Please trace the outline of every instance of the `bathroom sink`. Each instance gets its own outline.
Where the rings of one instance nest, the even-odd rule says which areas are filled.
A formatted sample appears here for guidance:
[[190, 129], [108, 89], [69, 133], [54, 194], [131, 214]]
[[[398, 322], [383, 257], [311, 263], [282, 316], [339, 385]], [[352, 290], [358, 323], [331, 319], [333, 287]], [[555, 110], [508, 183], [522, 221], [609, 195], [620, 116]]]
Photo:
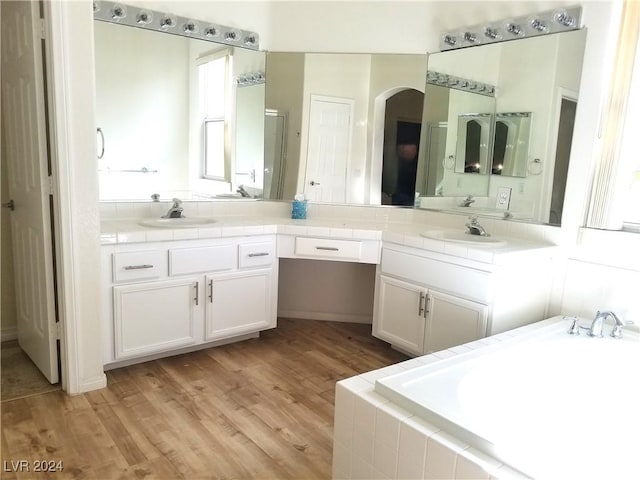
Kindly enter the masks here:
[[508, 244], [504, 241], [490, 236], [473, 235], [465, 232], [434, 230], [430, 230], [421, 233], [421, 236], [432, 239], [453, 242], [475, 246], [500, 247]]
[[180, 218], [149, 218], [141, 220], [139, 224], [143, 226], [158, 228], [194, 228], [207, 226], [216, 222], [216, 220], [205, 217], [182, 217]]

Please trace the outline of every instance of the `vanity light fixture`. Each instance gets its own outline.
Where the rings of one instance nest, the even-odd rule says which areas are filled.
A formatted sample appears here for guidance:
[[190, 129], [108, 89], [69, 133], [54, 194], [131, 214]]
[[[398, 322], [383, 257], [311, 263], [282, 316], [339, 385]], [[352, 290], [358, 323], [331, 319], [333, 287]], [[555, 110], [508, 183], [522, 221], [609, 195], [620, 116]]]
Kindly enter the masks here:
[[445, 32], [440, 38], [440, 51], [470, 47], [527, 37], [537, 36], [579, 29], [581, 26], [582, 6], [574, 6], [542, 12], [531, 15], [511, 18], [480, 25], [474, 25], [450, 32]]
[[236, 79], [236, 83], [239, 88], [246, 87], [254, 85], [264, 84], [266, 80], [265, 73], [260, 71], [260, 72], [247, 73], [239, 75]]
[[164, 32], [211, 42], [234, 45], [253, 50], [259, 50], [259, 37], [257, 33], [210, 23], [130, 5], [103, 0], [94, 0], [93, 5], [94, 16], [95, 20], [141, 28], [148, 30]]
[[429, 84], [446, 87], [492, 97], [495, 97], [495, 86], [476, 81], [442, 73], [431, 70], [427, 70], [427, 76], [426, 83]]

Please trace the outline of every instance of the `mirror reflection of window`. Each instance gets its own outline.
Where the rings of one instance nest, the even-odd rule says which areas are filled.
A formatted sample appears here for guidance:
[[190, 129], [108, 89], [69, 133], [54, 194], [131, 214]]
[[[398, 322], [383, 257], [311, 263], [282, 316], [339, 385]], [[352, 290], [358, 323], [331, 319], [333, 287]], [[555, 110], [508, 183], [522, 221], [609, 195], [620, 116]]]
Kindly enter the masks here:
[[204, 58], [198, 63], [198, 75], [199, 79], [198, 90], [199, 105], [201, 109], [200, 113], [204, 135], [203, 177], [215, 180], [228, 180], [226, 172], [225, 127], [227, 120], [226, 92], [228, 87], [230, 54], [226, 50]]

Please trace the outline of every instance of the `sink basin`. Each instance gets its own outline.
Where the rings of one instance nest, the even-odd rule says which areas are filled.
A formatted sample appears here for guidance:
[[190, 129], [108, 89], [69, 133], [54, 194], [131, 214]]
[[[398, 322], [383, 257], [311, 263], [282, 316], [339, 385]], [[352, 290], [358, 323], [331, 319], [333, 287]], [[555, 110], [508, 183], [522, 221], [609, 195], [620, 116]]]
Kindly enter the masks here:
[[196, 228], [210, 225], [216, 222], [216, 220], [205, 217], [183, 217], [181, 218], [149, 218], [141, 220], [139, 224], [143, 226], [158, 228]]
[[487, 237], [478, 235], [472, 235], [465, 232], [432, 230], [430, 231], [422, 232], [421, 236], [432, 239], [453, 242], [475, 246], [498, 247], [508, 244], [504, 241], [490, 236]]

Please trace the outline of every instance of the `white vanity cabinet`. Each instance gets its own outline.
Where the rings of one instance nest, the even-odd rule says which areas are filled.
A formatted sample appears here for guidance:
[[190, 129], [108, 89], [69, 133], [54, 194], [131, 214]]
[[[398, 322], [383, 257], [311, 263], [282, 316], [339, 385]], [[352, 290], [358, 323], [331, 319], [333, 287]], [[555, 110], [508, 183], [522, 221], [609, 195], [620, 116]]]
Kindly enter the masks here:
[[550, 257], [538, 256], [532, 261], [525, 260], [512, 262], [509, 266], [488, 264], [399, 245], [383, 246], [382, 260], [377, 273], [373, 325], [373, 335], [408, 353], [420, 355], [449, 348], [542, 319], [546, 314], [549, 286]]
[[377, 287], [377, 306], [374, 312], [375, 317], [373, 334], [407, 352], [417, 355], [444, 349], [486, 336], [488, 309], [487, 305], [468, 300], [384, 275], [379, 275]]
[[102, 249], [103, 277], [105, 281], [103, 315], [103, 330], [105, 341], [104, 362], [107, 367], [163, 354], [248, 338], [260, 331], [276, 326], [277, 279], [276, 241], [274, 234], [265, 236], [134, 244], [104, 245]]

